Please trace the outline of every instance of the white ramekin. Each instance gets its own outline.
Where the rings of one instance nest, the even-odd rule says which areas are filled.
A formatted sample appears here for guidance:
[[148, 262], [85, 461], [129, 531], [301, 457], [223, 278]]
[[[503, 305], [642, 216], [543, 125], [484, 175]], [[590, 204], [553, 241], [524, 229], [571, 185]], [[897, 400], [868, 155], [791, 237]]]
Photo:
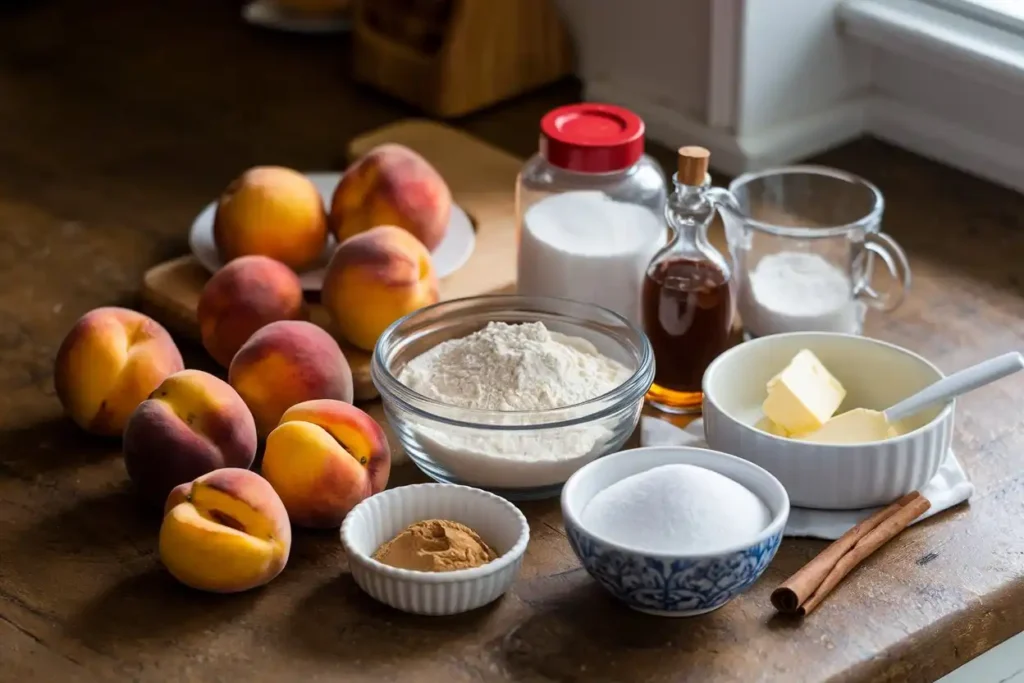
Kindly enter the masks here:
[[[523, 514], [513, 505], [499, 496], [471, 487], [447, 484], [418, 484], [386, 490], [363, 501], [348, 514], [341, 527], [341, 540], [348, 556], [350, 570], [358, 586], [373, 598], [402, 611], [428, 615], [447, 615], [468, 611], [492, 602], [506, 592], [518, 574], [529, 538], [529, 526]], [[441, 519], [459, 522], [476, 531], [499, 555], [496, 560], [477, 568], [434, 573], [400, 569], [377, 562], [371, 555], [381, 546], [411, 524], [428, 519]]]
[[810, 349], [847, 389], [847, 397], [838, 413], [855, 406], [883, 410], [945, 376], [938, 368], [920, 356], [899, 346], [862, 336], [822, 332], [801, 332], [761, 337], [736, 346], [717, 358], [706, 371], [703, 382], [703, 424], [708, 447], [737, 455], [763, 467], [777, 477], [786, 488], [793, 506], [827, 509], [856, 509], [886, 504], [926, 484], [935, 475], [951, 444], [954, 418], [954, 401], [931, 409], [905, 421], [905, 434], [888, 440], [861, 444], [839, 445], [818, 444], [771, 435], [752, 426], [763, 416], [760, 407], [766, 394], [765, 384], [802, 349]]

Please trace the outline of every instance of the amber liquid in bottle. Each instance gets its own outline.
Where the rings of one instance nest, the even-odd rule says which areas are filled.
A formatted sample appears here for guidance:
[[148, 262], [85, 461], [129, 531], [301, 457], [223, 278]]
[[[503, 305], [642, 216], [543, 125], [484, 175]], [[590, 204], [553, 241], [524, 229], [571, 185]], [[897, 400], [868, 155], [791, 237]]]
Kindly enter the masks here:
[[733, 309], [730, 266], [724, 257], [707, 240], [707, 229], [714, 217], [715, 209], [706, 189], [709, 152], [701, 147], [682, 147], [677, 155], [678, 169], [673, 178], [675, 189], [666, 206], [666, 221], [673, 231], [673, 237], [652, 259], [646, 270], [641, 295], [643, 328], [651, 344], [655, 361], [655, 377], [646, 397], [649, 404], [663, 411], [673, 413], [700, 413], [702, 408], [702, 378], [708, 366], [729, 345]]
[[704, 371], [711, 362], [727, 348], [730, 337], [733, 307], [731, 291], [727, 275], [713, 263], [677, 257], [652, 264], [646, 275], [642, 291], [642, 308], [645, 331], [651, 343], [656, 362], [655, 380], [647, 395], [648, 400], [663, 410], [670, 412], [699, 412], [703, 397], [701, 387]]

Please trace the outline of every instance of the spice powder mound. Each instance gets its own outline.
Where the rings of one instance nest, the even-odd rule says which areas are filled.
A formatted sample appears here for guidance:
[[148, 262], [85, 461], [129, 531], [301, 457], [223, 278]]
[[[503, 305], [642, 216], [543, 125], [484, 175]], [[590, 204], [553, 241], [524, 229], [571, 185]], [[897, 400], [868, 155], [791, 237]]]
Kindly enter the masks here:
[[426, 572], [444, 572], [481, 566], [497, 558], [495, 551], [488, 546], [475, 531], [460, 523], [446, 520], [425, 520], [411, 525], [391, 540], [385, 543], [374, 553], [373, 558], [381, 563], [398, 568]]

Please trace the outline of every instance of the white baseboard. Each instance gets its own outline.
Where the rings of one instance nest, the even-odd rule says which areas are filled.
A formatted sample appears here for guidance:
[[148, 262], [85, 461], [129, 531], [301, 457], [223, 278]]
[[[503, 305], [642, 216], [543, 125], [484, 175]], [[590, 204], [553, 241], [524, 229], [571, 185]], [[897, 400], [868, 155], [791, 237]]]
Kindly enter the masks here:
[[602, 101], [626, 107], [645, 120], [648, 138], [670, 148], [691, 144], [703, 145], [711, 152], [712, 166], [722, 172], [732, 175], [786, 163], [815, 154], [863, 135], [865, 123], [865, 101], [860, 99], [841, 102], [829, 109], [753, 135], [737, 136], [730, 129], [713, 127], [671, 107], [630, 91], [627, 87], [604, 81], [590, 81], [585, 84], [584, 97], [590, 101]]
[[1024, 193], [1024, 147], [1008, 143], [1007, 140], [988, 135], [983, 128], [974, 129], [962, 123], [942, 118], [922, 108], [914, 107], [888, 97], [874, 97], [868, 103], [867, 129], [875, 136], [923, 156]]

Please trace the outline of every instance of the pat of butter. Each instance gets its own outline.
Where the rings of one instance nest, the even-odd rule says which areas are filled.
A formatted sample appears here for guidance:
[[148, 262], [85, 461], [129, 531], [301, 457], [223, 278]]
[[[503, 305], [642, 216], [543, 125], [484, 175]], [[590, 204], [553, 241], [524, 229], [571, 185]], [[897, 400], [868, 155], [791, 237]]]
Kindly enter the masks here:
[[850, 444], [865, 443], [884, 440], [897, 435], [886, 419], [884, 413], [878, 411], [861, 408], [855, 408], [832, 418], [816, 431], [796, 437], [801, 440], [826, 444]]
[[812, 352], [806, 349], [800, 351], [785, 368], [767, 383], [767, 396], [762, 406], [764, 414], [773, 422], [791, 434], [802, 434], [819, 429], [833, 414], [845, 398], [846, 392], [840, 382], [834, 378]]
[[767, 417], [763, 417], [755, 424], [755, 428], [772, 435], [782, 437], [788, 437], [791, 435], [786, 430]]

